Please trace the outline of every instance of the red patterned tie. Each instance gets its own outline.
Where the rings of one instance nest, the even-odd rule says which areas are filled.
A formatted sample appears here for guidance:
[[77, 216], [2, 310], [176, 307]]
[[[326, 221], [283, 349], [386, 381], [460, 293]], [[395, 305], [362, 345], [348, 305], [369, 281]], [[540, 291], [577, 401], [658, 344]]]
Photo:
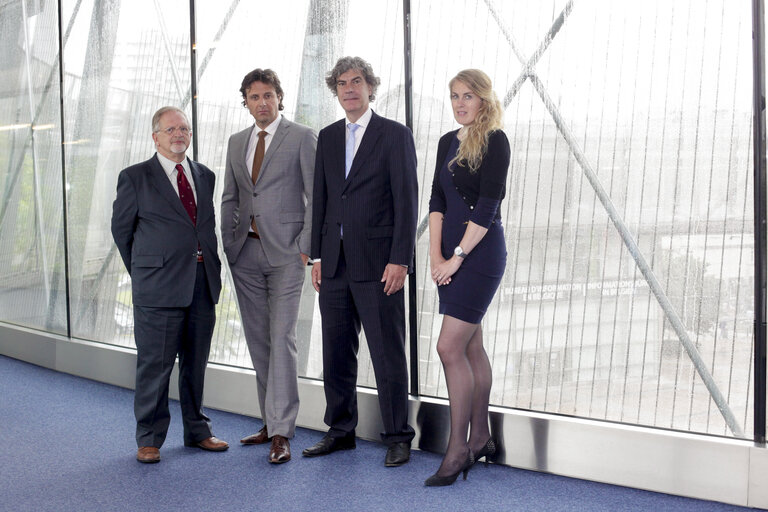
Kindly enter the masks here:
[[192, 220], [193, 224], [196, 224], [196, 214], [197, 210], [193, 191], [184, 173], [183, 167], [180, 163], [176, 165], [177, 175], [177, 180], [179, 196], [183, 206]]

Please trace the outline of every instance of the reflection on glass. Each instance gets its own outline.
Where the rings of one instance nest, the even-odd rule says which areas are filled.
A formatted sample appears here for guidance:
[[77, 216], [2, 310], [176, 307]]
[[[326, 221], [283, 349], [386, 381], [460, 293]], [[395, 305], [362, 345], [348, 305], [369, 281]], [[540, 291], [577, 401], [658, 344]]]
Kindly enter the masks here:
[[65, 163], [69, 188], [67, 203], [72, 335], [83, 338], [133, 346], [132, 311], [130, 280], [112, 242], [110, 220], [118, 173], [127, 166], [150, 158], [155, 152], [151, 137], [151, 115], [162, 105], [175, 105], [189, 111], [190, 69], [189, 31], [189, 3], [182, 0], [159, 2], [144, 0], [134, 2], [104, 1], [78, 2], [63, 0], [63, 25], [72, 27], [71, 35], [64, 48]]
[[56, 0], [35, 2], [11, 2], [3, 5], [0, 20], [0, 31], [3, 35], [0, 47], [0, 282], [0, 320], [59, 333], [66, 333], [67, 328], [62, 201], [59, 77], [57, 45], [58, 22]]
[[[501, 289], [484, 322], [485, 342], [494, 366], [493, 404], [734, 436], [700, 376], [709, 374], [739, 426], [748, 436], [752, 423], [746, 401], [751, 394], [752, 240], [746, 231], [751, 228], [750, 68], [749, 7], [722, 2], [643, 3], [587, 2], [450, 2], [437, 8], [433, 2], [418, 1], [413, 4], [416, 133], [425, 184], [433, 172], [435, 146], [440, 135], [452, 127], [446, 83], [460, 68], [480, 67], [491, 75], [507, 110], [505, 128], [512, 146], [512, 167], [504, 216], [509, 263]], [[429, 281], [426, 234], [417, 247], [420, 294], [420, 384], [424, 394], [447, 395], [434, 345], [439, 324], [434, 287]], [[639, 250], [631, 254], [584, 170], [589, 166]], [[701, 372], [695, 368], [670, 321], [670, 312], [677, 316], [701, 363]], [[640, 260], [647, 262], [671, 306], [662, 309], [639, 265]], [[425, 215], [428, 192], [424, 186], [421, 198]], [[450, 37], [459, 30], [470, 38]]]

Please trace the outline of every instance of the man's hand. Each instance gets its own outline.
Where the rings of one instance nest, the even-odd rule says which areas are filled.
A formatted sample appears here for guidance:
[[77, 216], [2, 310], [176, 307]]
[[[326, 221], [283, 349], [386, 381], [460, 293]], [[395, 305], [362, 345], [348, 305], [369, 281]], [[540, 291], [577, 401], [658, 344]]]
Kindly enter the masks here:
[[307, 262], [309, 261], [309, 257], [307, 254], [301, 253], [300, 254], [303, 266], [307, 266]]
[[403, 288], [407, 271], [407, 267], [397, 264], [390, 263], [386, 265], [381, 281], [381, 282], [385, 283], [384, 291], [387, 295], [391, 295], [399, 291]]
[[313, 263], [311, 272], [312, 284], [316, 291], [319, 293], [320, 286], [321, 282], [321, 261]]

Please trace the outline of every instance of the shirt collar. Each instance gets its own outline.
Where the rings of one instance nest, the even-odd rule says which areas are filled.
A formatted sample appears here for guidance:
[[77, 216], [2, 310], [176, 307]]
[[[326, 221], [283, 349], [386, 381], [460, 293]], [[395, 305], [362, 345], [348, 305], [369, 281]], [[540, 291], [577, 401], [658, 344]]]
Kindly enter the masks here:
[[[274, 135], [282, 119], [282, 115], [278, 115], [276, 119], [265, 128], [263, 130], [267, 132], [270, 136]], [[254, 131], [257, 135], [262, 129], [254, 123]]]
[[189, 169], [186, 156], [183, 161], [179, 163], [169, 159], [158, 152], [157, 151], [157, 156], [160, 163], [164, 171], [169, 179], [174, 171], [177, 164], [181, 164], [184, 169], [185, 169], [188, 173]]
[[[372, 117], [373, 112], [370, 106], [363, 115], [354, 123], [361, 127], [365, 129], [369, 124]], [[351, 121], [346, 117], [346, 125], [348, 125]]]

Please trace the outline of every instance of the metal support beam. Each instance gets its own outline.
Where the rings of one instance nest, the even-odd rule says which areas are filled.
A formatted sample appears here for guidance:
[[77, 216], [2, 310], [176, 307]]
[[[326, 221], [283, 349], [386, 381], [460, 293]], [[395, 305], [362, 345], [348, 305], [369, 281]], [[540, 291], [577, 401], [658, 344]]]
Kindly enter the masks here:
[[[70, 276], [68, 244], [69, 246], [67, 215], [68, 210], [67, 203], [67, 179], [65, 163], [65, 147], [63, 142], [60, 147], [61, 165], [62, 224], [64, 255], [64, 279], [66, 306], [66, 336], [71, 337], [72, 330], [69, 274]], [[61, 143], [65, 140], [64, 93], [64, 72], [63, 51], [80, 7], [82, 0], [78, 0], [66, 31], [62, 35], [62, 9], [61, 2], [58, 2], [58, 59], [60, 138]], [[51, 84], [53, 74], [47, 83]]]
[[187, 94], [191, 94], [191, 100], [192, 148], [193, 152], [192, 159], [198, 161], [198, 134], [199, 130], [197, 104], [197, 97], [198, 93], [197, 86], [197, 72], [196, 49], [197, 42], [196, 35], [196, 0], [190, 0], [190, 38], [189, 42], [190, 46], [190, 89]]
[[[414, 271], [408, 275], [409, 307], [408, 315], [409, 327], [410, 371], [410, 393], [416, 396], [420, 395], [419, 373], [418, 331], [417, 314], [417, 297], [416, 292], [417, 284], [415, 260], [416, 256], [414, 247], [413, 263]], [[411, 32], [411, 9], [410, 0], [403, 0], [404, 61], [404, 81], [406, 126], [413, 131], [413, 86], [412, 63]]]
[[754, 441], [764, 445], [766, 441], [766, 256], [766, 172], [766, 120], [765, 59], [764, 24], [765, 20], [763, 0], [752, 0], [753, 66], [753, 138], [754, 164], [753, 168], [754, 220], [754, 372]]

